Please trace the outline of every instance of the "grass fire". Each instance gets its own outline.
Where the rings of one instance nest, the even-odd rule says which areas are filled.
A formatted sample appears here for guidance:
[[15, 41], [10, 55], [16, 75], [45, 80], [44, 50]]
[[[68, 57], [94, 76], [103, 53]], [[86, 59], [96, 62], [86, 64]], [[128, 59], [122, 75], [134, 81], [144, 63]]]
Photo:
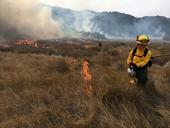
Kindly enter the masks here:
[[85, 82], [84, 86], [85, 92], [85, 93], [87, 96], [91, 96], [92, 94], [92, 86], [91, 85], [92, 77], [89, 71], [89, 65], [88, 67], [89, 64], [88, 59], [84, 59], [83, 63], [82, 64], [82, 72], [81, 73]]

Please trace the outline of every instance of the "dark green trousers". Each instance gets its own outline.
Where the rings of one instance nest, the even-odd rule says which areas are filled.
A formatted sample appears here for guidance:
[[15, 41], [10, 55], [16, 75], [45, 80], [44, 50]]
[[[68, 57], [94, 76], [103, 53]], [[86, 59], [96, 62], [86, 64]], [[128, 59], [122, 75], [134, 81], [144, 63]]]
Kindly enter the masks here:
[[137, 68], [135, 69], [136, 75], [136, 79], [137, 77], [138, 84], [143, 86], [147, 83], [148, 79], [148, 73], [147, 68]]

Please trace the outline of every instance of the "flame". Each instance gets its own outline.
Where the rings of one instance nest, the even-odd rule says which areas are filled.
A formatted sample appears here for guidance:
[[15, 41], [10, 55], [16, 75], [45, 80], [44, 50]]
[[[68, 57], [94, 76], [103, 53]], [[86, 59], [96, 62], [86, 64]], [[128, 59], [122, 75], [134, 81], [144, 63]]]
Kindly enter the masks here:
[[82, 73], [81, 73], [83, 78], [85, 82], [84, 86], [85, 92], [85, 93], [87, 96], [91, 96], [92, 94], [92, 86], [91, 85], [92, 75], [90, 74], [88, 64], [89, 64], [87, 60], [84, 60], [82, 64]]
[[135, 85], [137, 81], [136, 80], [135, 78], [132, 78], [130, 79], [128, 84], [130, 85], [128, 86], [132, 86]]
[[18, 45], [28, 45], [33, 47], [38, 48], [38, 43], [37, 45], [36, 41], [32, 40], [19, 40], [15, 43]]

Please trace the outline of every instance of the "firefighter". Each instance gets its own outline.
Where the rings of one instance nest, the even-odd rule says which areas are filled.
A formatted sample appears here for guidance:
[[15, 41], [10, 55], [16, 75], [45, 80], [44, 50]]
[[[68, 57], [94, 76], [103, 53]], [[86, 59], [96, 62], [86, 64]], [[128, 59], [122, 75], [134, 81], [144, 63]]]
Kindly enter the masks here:
[[101, 49], [102, 46], [102, 40], [100, 38], [98, 45]]
[[[128, 75], [133, 78], [135, 78], [137, 79], [137, 85], [142, 85], [142, 86], [146, 85], [146, 84], [148, 80], [148, 70], [147, 70], [152, 64], [153, 60], [151, 51], [147, 48], [148, 44], [150, 43], [149, 41], [149, 37], [146, 35], [139, 35], [138, 37], [137, 35], [136, 42], [137, 44], [135, 48], [132, 50], [130, 52], [127, 59], [128, 71]], [[135, 83], [135, 79], [133, 79], [133, 82], [132, 80], [129, 82], [134, 83]]]

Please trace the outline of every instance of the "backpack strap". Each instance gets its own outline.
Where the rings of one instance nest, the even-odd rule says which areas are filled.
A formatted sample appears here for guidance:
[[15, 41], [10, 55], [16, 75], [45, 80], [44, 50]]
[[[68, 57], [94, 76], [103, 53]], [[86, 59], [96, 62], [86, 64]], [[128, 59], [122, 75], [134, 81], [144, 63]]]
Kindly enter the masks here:
[[137, 47], [134, 49], [133, 49], [132, 53], [131, 62], [133, 62], [133, 59], [136, 53], [137, 49]]
[[148, 51], [147, 47], [146, 49], [145, 47], [144, 56], [145, 57], [147, 55]]
[[[153, 62], [154, 62], [154, 57], [151, 56], [148, 62], [145, 66], [147, 69], [147, 67], [151, 67]], [[144, 56], [146, 56], [149, 50], [149, 49], [146, 48], [144, 52]]]

